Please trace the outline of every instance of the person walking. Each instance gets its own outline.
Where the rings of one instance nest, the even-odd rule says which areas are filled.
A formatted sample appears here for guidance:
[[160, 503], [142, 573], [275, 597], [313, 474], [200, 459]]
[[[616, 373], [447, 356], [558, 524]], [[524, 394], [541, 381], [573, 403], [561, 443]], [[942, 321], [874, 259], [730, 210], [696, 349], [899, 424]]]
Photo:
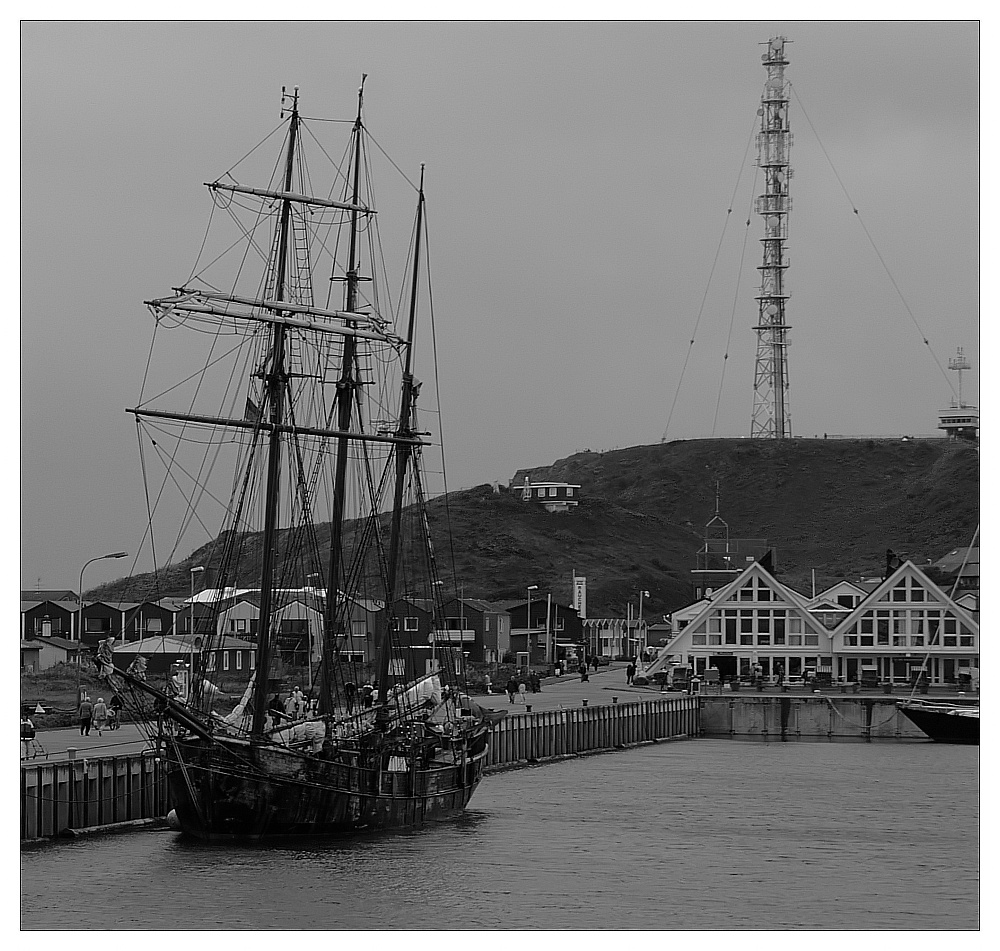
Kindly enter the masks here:
[[97, 703], [94, 705], [92, 715], [92, 725], [97, 731], [99, 736], [102, 736], [102, 731], [106, 724], [108, 713], [108, 708], [103, 698], [99, 697]]
[[522, 704], [526, 704], [526, 684], [523, 679], [519, 679], [518, 686], [518, 694], [520, 698]]
[[586, 664], [581, 664], [579, 668], [579, 672], [581, 677], [581, 682], [589, 682], [589, 678], [588, 669]]
[[636, 671], [636, 664], [632, 660], [626, 668], [627, 685], [631, 685]]
[[87, 695], [85, 695], [80, 704], [78, 711], [78, 717], [80, 725], [80, 736], [90, 736], [94, 706]]
[[509, 703], [513, 704], [515, 701], [515, 696], [518, 691], [518, 685], [516, 680], [512, 674], [504, 687], [508, 695]]

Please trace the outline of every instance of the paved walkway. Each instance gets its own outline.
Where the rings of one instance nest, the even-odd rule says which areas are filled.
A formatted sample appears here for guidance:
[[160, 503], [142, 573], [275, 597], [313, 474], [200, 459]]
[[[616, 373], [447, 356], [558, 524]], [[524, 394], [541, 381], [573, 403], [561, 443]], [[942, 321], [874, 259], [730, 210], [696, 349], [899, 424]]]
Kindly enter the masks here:
[[67, 750], [73, 748], [77, 750], [76, 759], [130, 754], [140, 752], [148, 747], [148, 743], [135, 724], [126, 723], [117, 731], [104, 730], [101, 736], [92, 728], [89, 736], [81, 736], [78, 727], [36, 731], [36, 739], [47, 755], [40, 755], [33, 758], [24, 759], [24, 744], [21, 744], [21, 763], [27, 765], [49, 762], [64, 761], [68, 758]]

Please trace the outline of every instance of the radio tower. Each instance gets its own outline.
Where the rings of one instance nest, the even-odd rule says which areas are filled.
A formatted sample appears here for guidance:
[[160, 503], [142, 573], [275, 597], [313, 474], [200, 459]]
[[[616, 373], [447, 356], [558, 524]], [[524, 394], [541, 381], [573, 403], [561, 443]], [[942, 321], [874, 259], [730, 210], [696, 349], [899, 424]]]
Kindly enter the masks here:
[[788, 127], [788, 85], [784, 77], [786, 37], [778, 36], [770, 39], [762, 59], [768, 74], [758, 112], [761, 122], [758, 138], [758, 166], [764, 170], [765, 192], [756, 198], [756, 211], [764, 220], [763, 261], [760, 267], [759, 319], [756, 327], [757, 341], [751, 438], [791, 438], [791, 420], [787, 400], [788, 392], [787, 335], [785, 273], [786, 266], [785, 249], [791, 200], [787, 194], [790, 176], [789, 157], [792, 136]]

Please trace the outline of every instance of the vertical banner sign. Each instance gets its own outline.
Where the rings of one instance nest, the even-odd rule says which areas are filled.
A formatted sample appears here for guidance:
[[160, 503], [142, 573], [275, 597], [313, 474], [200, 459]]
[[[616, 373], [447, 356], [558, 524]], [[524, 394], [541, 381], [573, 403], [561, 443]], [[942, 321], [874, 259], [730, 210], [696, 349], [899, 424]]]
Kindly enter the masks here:
[[572, 606], [578, 611], [578, 616], [582, 619], [586, 618], [586, 577], [578, 576], [574, 575], [573, 582], [573, 597]]

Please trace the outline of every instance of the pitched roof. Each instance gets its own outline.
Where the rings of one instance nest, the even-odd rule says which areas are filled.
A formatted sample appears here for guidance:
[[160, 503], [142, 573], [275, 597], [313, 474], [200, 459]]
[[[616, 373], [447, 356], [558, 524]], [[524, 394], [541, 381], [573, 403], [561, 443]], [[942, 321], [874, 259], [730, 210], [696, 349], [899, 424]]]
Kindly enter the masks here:
[[69, 589], [22, 589], [20, 595], [21, 601], [71, 601], [75, 602], [78, 601], [78, 595], [73, 591]]

